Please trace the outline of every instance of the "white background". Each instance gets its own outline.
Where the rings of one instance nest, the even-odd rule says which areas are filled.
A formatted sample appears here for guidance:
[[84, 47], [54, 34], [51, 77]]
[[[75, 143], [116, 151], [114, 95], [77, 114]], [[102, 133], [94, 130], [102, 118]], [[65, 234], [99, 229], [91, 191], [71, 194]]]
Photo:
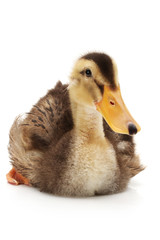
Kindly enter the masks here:
[[[160, 166], [159, 147], [160, 121], [159, 107], [160, 103], [160, 12], [159, 1], [136, 0], [86, 1], [61, 0], [55, 1], [36, 1], [32, 0], [8, 1], [0, 1], [0, 155], [0, 221], [0, 239], [104, 239], [160, 239], [159, 221], [160, 215], [160, 206], [159, 187], [160, 179], [159, 170]], [[137, 151], [140, 155], [142, 163], [147, 166], [146, 170], [132, 179], [126, 191], [117, 195], [80, 199], [64, 198], [42, 193], [36, 189], [24, 186], [17, 187], [7, 184], [5, 175], [11, 168], [9, 161], [7, 149], [9, 129], [16, 115], [28, 111], [31, 107], [48, 89], [52, 88], [59, 79], [64, 83], [68, 82], [68, 77], [75, 60], [84, 53], [97, 50], [107, 53], [115, 59], [118, 65], [122, 94], [126, 104], [133, 116], [141, 126], [142, 130], [135, 138], [137, 145]]]

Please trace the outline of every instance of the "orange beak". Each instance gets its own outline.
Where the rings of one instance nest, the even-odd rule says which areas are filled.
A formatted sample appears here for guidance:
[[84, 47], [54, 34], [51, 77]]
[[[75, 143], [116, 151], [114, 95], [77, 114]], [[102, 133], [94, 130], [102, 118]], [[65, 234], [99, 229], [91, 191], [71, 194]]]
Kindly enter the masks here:
[[119, 86], [116, 90], [113, 90], [107, 86], [104, 86], [104, 91], [102, 99], [100, 102], [96, 103], [97, 110], [100, 112], [112, 130], [118, 133], [131, 135], [135, 134], [141, 130], [140, 126], [138, 124], [133, 118], [125, 105], [121, 95], [120, 88]]

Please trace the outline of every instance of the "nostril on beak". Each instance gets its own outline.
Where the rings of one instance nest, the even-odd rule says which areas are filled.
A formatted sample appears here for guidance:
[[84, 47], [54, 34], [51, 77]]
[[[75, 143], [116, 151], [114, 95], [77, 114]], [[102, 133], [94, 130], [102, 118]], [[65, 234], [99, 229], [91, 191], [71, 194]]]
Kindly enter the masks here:
[[112, 100], [110, 100], [110, 103], [113, 107], [115, 104], [116, 103]]
[[136, 134], [137, 133], [137, 129], [135, 125], [133, 123], [129, 123], [128, 126], [128, 130], [130, 135]]

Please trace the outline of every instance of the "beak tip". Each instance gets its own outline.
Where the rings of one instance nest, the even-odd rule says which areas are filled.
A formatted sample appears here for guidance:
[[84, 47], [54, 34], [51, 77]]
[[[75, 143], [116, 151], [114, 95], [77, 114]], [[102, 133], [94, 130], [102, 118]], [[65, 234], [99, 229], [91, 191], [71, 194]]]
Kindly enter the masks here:
[[137, 133], [138, 132], [137, 128], [133, 123], [129, 123], [128, 126], [128, 130], [130, 135], [133, 135]]

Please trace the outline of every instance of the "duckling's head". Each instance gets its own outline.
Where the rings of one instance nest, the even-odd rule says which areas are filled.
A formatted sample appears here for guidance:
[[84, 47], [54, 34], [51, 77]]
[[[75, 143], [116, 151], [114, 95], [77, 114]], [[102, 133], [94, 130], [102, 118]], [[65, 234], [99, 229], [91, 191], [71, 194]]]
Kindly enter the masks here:
[[78, 104], [83, 105], [86, 107], [92, 108], [100, 112], [113, 131], [124, 134], [135, 134], [140, 131], [140, 127], [132, 117], [126, 107], [121, 96], [120, 88], [118, 80], [118, 73], [116, 64], [112, 58], [107, 55], [103, 53], [93, 52], [83, 56], [76, 62], [72, 71], [70, 78], [69, 90], [71, 98]]

